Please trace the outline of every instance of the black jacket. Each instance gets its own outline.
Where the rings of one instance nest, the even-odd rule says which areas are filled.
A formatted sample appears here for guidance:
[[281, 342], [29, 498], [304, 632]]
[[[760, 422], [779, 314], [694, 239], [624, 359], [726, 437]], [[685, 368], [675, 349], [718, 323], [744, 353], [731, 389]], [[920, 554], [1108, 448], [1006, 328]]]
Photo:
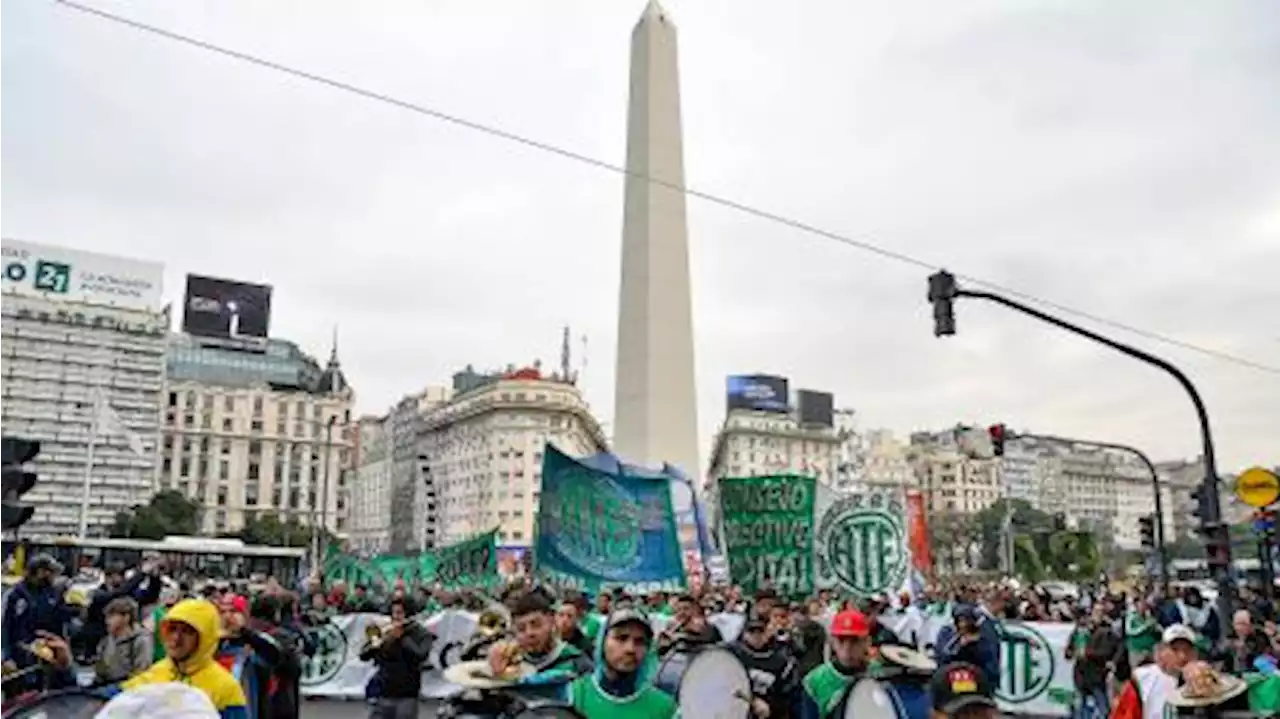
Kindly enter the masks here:
[[772, 640], [763, 650], [755, 650], [738, 640], [730, 648], [747, 670], [751, 683], [753, 696], [764, 700], [769, 706], [771, 719], [787, 719], [793, 715], [798, 703], [800, 682], [803, 677], [798, 670], [798, 663], [791, 647]]
[[272, 710], [272, 689], [277, 683], [272, 681], [276, 672], [285, 660], [285, 651], [271, 635], [247, 627], [237, 635], [224, 637], [220, 642], [219, 655], [249, 650], [251, 655], [245, 670], [254, 672], [255, 683], [258, 688], [253, 715], [258, 719], [288, 719], [288, 717], [278, 717]]
[[402, 635], [398, 638], [385, 637], [378, 646], [368, 645], [359, 653], [361, 660], [375, 662], [381, 682], [380, 695], [387, 698], [405, 698], [418, 697], [421, 689], [422, 664], [428, 657], [432, 643], [430, 635], [416, 622], [410, 621], [404, 625]]

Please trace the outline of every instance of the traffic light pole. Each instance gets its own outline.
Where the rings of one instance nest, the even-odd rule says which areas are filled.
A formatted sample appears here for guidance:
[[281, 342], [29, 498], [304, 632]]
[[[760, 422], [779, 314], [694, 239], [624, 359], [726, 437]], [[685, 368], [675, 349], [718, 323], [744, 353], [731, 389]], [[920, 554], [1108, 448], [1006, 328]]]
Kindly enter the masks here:
[[987, 300], [1017, 311], [1072, 333], [1095, 341], [1128, 356], [1159, 368], [1174, 377], [1188, 395], [1196, 413], [1201, 436], [1205, 476], [1202, 484], [1204, 513], [1201, 530], [1209, 549], [1208, 563], [1218, 589], [1218, 613], [1225, 635], [1230, 632], [1233, 600], [1235, 589], [1231, 576], [1231, 557], [1228, 527], [1223, 523], [1218, 493], [1216, 459], [1208, 415], [1202, 398], [1189, 378], [1178, 368], [1166, 360], [1043, 312], [1032, 307], [994, 293], [956, 288], [954, 276], [943, 271], [930, 277], [929, 301], [934, 303], [935, 335], [954, 334], [955, 328], [950, 306], [952, 298], [961, 297]]
[[1167, 589], [1169, 581], [1164, 531], [1164, 517], [1159, 476], [1154, 464], [1147, 455], [1136, 447], [1117, 443], [1087, 440], [1051, 435], [1018, 432], [1009, 434], [1009, 440], [1031, 439], [1054, 444], [1079, 445], [1121, 451], [1134, 455], [1144, 464], [1150, 474], [1154, 498], [1155, 525], [1153, 529], [1155, 547], [1159, 570], [1159, 576], [1163, 587]]

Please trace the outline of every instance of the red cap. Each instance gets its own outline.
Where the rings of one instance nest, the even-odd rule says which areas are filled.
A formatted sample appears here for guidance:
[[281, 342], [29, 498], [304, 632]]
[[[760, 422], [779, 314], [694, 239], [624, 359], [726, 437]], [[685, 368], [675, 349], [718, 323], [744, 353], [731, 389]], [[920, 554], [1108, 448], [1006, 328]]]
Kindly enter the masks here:
[[866, 615], [856, 610], [845, 610], [836, 614], [832, 621], [829, 632], [830, 636], [839, 637], [869, 637], [870, 630]]

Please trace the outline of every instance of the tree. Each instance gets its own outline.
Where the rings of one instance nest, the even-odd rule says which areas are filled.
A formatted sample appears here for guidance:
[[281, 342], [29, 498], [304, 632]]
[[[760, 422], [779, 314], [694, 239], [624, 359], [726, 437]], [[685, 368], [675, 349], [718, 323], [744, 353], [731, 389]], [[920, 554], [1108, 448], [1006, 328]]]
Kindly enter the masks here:
[[[282, 522], [277, 514], [270, 512], [248, 517], [242, 529], [235, 536], [248, 544], [275, 546], [286, 546], [307, 547], [312, 540], [311, 525], [301, 523], [295, 516]], [[329, 532], [322, 530], [321, 538], [322, 546], [327, 546], [335, 540]]]
[[[1054, 526], [1054, 517], [1035, 508], [1027, 501], [1019, 499], [1001, 499], [973, 516], [973, 522], [977, 529], [981, 546], [980, 559], [980, 568], [987, 570], [998, 570], [1001, 566], [1002, 540], [1004, 536], [1004, 525], [1007, 505], [1012, 513], [1012, 524], [1014, 535], [1031, 535], [1052, 530]], [[1015, 541], [1015, 568], [1017, 551]]]
[[201, 511], [201, 505], [175, 490], [165, 490], [154, 495], [148, 504], [136, 506], [131, 510], [118, 512], [109, 531], [111, 537], [136, 538], [158, 540], [171, 535], [194, 535], [199, 532]]

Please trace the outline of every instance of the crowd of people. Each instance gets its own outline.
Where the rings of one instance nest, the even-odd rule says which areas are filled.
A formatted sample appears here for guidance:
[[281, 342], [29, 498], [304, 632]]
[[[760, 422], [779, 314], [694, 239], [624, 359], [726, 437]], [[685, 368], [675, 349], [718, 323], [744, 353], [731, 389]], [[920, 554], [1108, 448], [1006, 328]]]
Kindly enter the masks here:
[[[443, 714], [512, 714], [520, 702], [560, 701], [588, 719], [665, 719], [677, 713], [672, 687], [660, 685], [659, 670], [672, 655], [689, 656], [712, 646], [731, 653], [749, 677], [751, 695], [742, 697], [756, 719], [822, 719], [839, 716], [854, 684], [861, 678], [907, 674], [926, 687], [934, 718], [979, 719], [998, 714], [993, 688], [999, 684], [1002, 622], [1013, 620], [1074, 622], [1064, 658], [1073, 661], [1077, 718], [1155, 719], [1192, 704], [1256, 712], [1267, 691], [1242, 691], [1271, 681], [1271, 693], [1280, 694], [1275, 604], [1243, 588], [1227, 627], [1199, 591], [1112, 593], [1103, 585], [1074, 597], [995, 583], [931, 589], [909, 596], [842, 597], [827, 589], [800, 601], [765, 587], [749, 596], [736, 586], [698, 585], [688, 593], [633, 596], [617, 589], [590, 596], [519, 582], [489, 596], [478, 590], [455, 592], [397, 582], [387, 590], [318, 581], [291, 590], [273, 582], [205, 582], [194, 587], [165, 580], [161, 563], [149, 558], [136, 568], [106, 567], [102, 585], [79, 601], [68, 591], [57, 562], [44, 555], [31, 560], [4, 600], [3, 645], [6, 701], [85, 684], [80, 675], [91, 668], [93, 689], [105, 697], [152, 684], [180, 681], [204, 691], [222, 718], [291, 719], [301, 713], [300, 679], [306, 657], [315, 650], [309, 629], [326, 624], [338, 614], [374, 612], [390, 617], [358, 654], [377, 668], [366, 690], [373, 719], [402, 719], [419, 716], [423, 666], [436, 639], [421, 617], [448, 608], [479, 613], [480, 627], [461, 658], [484, 666], [487, 685], [467, 686], [441, 710]], [[726, 612], [742, 616], [741, 630], [727, 638], [712, 617]], [[925, 636], [934, 617], [949, 618], [935, 634]], [[926, 653], [928, 666], [900, 657]]]

